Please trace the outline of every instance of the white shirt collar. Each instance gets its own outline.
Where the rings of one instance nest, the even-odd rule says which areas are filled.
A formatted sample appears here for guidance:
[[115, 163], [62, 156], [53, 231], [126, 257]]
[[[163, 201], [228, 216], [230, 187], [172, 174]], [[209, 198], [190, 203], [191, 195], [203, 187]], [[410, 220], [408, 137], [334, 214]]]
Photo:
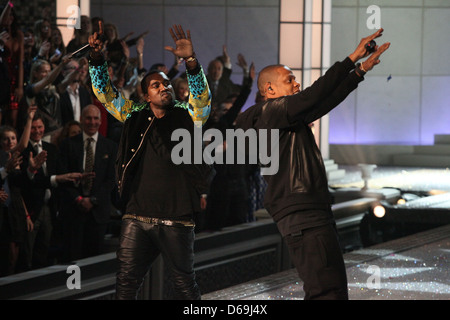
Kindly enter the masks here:
[[75, 86], [74, 84], [75, 89], [73, 89], [71, 85], [68, 85], [66, 89], [69, 93], [69, 94], [76, 95], [78, 94], [79, 88], [79, 83], [75, 83]]
[[37, 145], [41, 147], [42, 149], [42, 140], [36, 141], [30, 140], [33, 147], [35, 147]]
[[90, 137], [94, 139], [94, 142], [97, 142], [98, 140], [98, 132], [95, 133], [92, 137], [88, 135], [83, 131], [82, 133], [83, 137], [83, 142], [87, 141], [85, 140], [89, 138], [90, 138]]

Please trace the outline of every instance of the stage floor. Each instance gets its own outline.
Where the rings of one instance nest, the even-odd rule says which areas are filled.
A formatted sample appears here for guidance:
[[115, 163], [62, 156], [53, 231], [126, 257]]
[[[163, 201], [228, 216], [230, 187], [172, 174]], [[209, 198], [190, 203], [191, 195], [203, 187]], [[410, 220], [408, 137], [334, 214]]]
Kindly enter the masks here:
[[[354, 300], [450, 300], [450, 225], [442, 227], [344, 254], [347, 271], [349, 290], [349, 299]], [[295, 270], [291, 269], [286, 271], [222, 290], [206, 294], [202, 298], [206, 300], [301, 300], [304, 296], [301, 282]], [[372, 177], [369, 182], [369, 188], [373, 189], [386, 188], [397, 188], [405, 192], [416, 192], [450, 191], [450, 170], [446, 168], [384, 167], [378, 167], [373, 172]], [[330, 181], [330, 186], [334, 188], [362, 188], [364, 184], [361, 178], [361, 172], [358, 166], [339, 166], [347, 171], [344, 178]]]
[[[450, 225], [431, 230], [363, 249], [350, 252], [344, 255], [346, 265], [349, 288], [349, 299], [354, 300], [450, 300]], [[295, 270], [286, 271], [222, 290], [203, 295], [202, 299], [207, 300], [301, 300], [304, 296], [302, 284]]]
[[[389, 167], [381, 166], [374, 169], [372, 176], [368, 183], [368, 187], [372, 189], [389, 188], [396, 188], [405, 191], [450, 191], [450, 168], [434, 168], [412, 167]], [[345, 176], [341, 178], [328, 181], [331, 188], [362, 188], [364, 183], [361, 177], [361, 169], [357, 166], [344, 166], [340, 165], [339, 168], [345, 170]]]

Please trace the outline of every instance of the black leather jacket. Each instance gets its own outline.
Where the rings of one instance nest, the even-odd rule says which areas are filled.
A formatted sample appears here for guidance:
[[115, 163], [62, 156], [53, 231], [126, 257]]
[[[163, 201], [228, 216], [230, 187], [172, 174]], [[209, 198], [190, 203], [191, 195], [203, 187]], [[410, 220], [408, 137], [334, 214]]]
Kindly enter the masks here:
[[262, 129], [279, 129], [279, 168], [276, 174], [264, 176], [268, 184], [264, 202], [265, 207], [276, 221], [293, 212], [301, 210], [320, 209], [327, 209], [331, 203], [326, 172], [320, 150], [315, 142], [314, 135], [309, 124], [326, 114], [344, 100], [350, 92], [354, 90], [363, 79], [351, 71], [356, 67], [350, 59], [346, 57], [344, 61], [335, 63], [328, 71], [311, 86], [297, 94], [268, 100], [257, 104], [251, 107], [238, 117], [237, 126], [246, 130], [252, 128], [257, 130]]
[[[92, 84], [93, 92], [108, 112], [124, 124], [122, 131], [116, 163], [116, 175], [119, 193], [121, 197], [120, 205], [124, 206], [128, 202], [131, 179], [136, 172], [142, 154], [144, 142], [151, 127], [154, 116], [148, 104], [137, 103], [124, 97], [112, 84], [109, 78], [107, 63], [102, 59], [97, 60], [90, 59], [89, 68]], [[169, 134], [177, 128], [184, 128], [192, 132], [194, 125], [193, 121], [199, 122], [203, 125], [209, 117], [211, 106], [211, 94], [202, 68], [199, 64], [195, 70], [186, 72], [190, 90], [189, 102], [174, 101], [173, 106], [169, 108], [168, 112], [173, 119]], [[182, 165], [183, 170], [198, 193], [205, 193], [215, 172], [210, 165], [203, 164]], [[169, 151], [172, 146], [168, 146]]]
[[[123, 204], [127, 203], [129, 196], [130, 186], [139, 164], [144, 148], [144, 143], [150, 130], [155, 117], [152, 111], [148, 107], [138, 112], [135, 112], [125, 121], [117, 155], [116, 166], [116, 175], [118, 183], [118, 188]], [[180, 164], [188, 179], [197, 192], [198, 196], [208, 193], [209, 186], [214, 175], [213, 167], [204, 163], [196, 164], [192, 161], [192, 164]], [[170, 127], [166, 127], [167, 136], [171, 136], [172, 132], [177, 129], [182, 128], [192, 132], [193, 128], [193, 123], [187, 111], [180, 108], [172, 107], [167, 110], [166, 116], [170, 116], [172, 120]], [[172, 148], [175, 142], [165, 141], [169, 150]]]

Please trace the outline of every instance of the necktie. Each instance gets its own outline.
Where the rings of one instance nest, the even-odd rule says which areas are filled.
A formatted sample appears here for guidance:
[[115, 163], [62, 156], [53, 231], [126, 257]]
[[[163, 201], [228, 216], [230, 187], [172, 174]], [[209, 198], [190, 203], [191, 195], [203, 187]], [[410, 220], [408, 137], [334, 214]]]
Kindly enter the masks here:
[[[35, 147], [36, 155], [38, 155], [43, 149], [41, 144], [40, 143], [36, 143], [34, 147]], [[46, 163], [45, 161], [42, 165], [42, 168], [45, 176], [47, 176]]]
[[[85, 162], [85, 167], [84, 172], [91, 172], [93, 171], [94, 161], [92, 142], [95, 140], [92, 138], [88, 138], [85, 153], [86, 153]], [[90, 179], [85, 179], [83, 185], [82, 184], [83, 192], [84, 196], [89, 196], [91, 191], [93, 179], [89, 178]]]
[[[50, 189], [46, 189], [45, 191], [44, 198], [44, 203], [47, 203], [51, 196], [51, 191]], [[36, 152], [36, 155], [40, 153], [43, 149], [41, 143], [36, 143], [34, 147]], [[45, 161], [42, 165], [42, 169], [45, 176], [47, 176], [47, 172], [46, 163]]]

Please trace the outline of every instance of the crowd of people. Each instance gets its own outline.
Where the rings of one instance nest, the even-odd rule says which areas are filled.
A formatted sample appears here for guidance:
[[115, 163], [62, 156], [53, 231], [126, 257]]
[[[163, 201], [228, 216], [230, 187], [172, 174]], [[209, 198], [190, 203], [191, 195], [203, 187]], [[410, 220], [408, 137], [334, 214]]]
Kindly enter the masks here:
[[[9, 2], [0, 9], [0, 125], [0, 202], [1, 206], [0, 223], [0, 277], [57, 263], [65, 263], [104, 252], [104, 238], [110, 227], [111, 214], [119, 209], [114, 166], [123, 125], [107, 112], [93, 92], [89, 71], [89, 48], [77, 51], [88, 43], [89, 36], [98, 31], [99, 20], [103, 22], [105, 39], [105, 53], [111, 83], [128, 99], [143, 102], [144, 98], [140, 84], [146, 73], [151, 70], [163, 71], [170, 78], [177, 101], [187, 101], [189, 94], [188, 82], [179, 57], [175, 58], [172, 67], [156, 62], [149, 66], [144, 65], [144, 47], [147, 31], [131, 39], [131, 33], [121, 38], [114, 23], [95, 17], [80, 16], [80, 29], [74, 29], [73, 39], [66, 45], [57, 26], [45, 17], [34, 22], [34, 28], [23, 28], [17, 18], [14, 6]], [[265, 183], [257, 166], [223, 164], [215, 166], [216, 172], [203, 211], [196, 218], [196, 232], [220, 230], [225, 227], [254, 220], [253, 213], [262, 207]], [[232, 63], [225, 46], [221, 54], [209, 63], [206, 76], [212, 95], [212, 112], [203, 129], [216, 128], [222, 131], [233, 127], [236, 118], [250, 95], [255, 73], [254, 64], [248, 65], [243, 55], [237, 56], [237, 64], [243, 71], [242, 83], [236, 84], [231, 81]], [[226, 152], [226, 140], [223, 147], [215, 152]]]

